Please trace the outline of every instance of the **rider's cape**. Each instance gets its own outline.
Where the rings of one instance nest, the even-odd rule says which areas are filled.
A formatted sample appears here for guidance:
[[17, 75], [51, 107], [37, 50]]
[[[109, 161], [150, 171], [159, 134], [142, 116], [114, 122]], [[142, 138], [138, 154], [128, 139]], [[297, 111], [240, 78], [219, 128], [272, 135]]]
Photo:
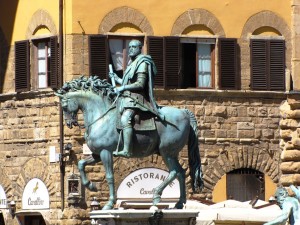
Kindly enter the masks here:
[[[155, 65], [150, 55], [139, 55], [127, 68], [124, 73], [122, 85], [124, 85], [129, 84], [136, 74], [139, 68], [139, 67], [142, 63], [146, 63], [146, 64], [148, 68], [148, 85], [147, 90], [143, 91], [146, 93], [129, 93], [125, 91], [125, 97], [127, 93], [128, 94], [130, 95], [131, 101], [136, 99], [136, 108], [138, 108], [142, 110], [143, 111], [149, 111], [156, 115], [162, 119], [162, 118], [158, 110], [158, 109], [153, 93], [154, 82], [154, 78], [157, 72], [156, 66]], [[139, 100], [139, 96], [137, 95], [145, 95], [145, 94], [149, 96], [144, 96], [146, 99]], [[126, 104], [124, 107], [126, 108]]]

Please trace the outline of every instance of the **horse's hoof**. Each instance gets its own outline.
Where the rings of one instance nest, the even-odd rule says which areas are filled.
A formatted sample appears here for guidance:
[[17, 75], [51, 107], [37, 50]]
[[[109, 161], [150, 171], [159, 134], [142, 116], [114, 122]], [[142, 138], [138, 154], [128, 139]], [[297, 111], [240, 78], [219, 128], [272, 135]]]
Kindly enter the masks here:
[[153, 197], [153, 204], [154, 206], [158, 204], [161, 200], [161, 196], [157, 195]]
[[115, 204], [109, 202], [101, 209], [104, 210], [109, 210], [113, 209], [114, 205]]
[[91, 191], [96, 192], [97, 190], [97, 188], [95, 184], [91, 182], [90, 182], [87, 188]]
[[174, 207], [176, 209], [183, 209], [184, 204], [180, 202], [177, 202]]

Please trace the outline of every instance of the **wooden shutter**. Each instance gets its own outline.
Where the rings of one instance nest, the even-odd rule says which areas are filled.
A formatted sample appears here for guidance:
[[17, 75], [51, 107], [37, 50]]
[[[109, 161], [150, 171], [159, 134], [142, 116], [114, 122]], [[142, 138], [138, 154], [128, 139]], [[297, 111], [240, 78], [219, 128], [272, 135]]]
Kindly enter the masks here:
[[149, 36], [148, 39], [148, 46], [147, 44], [148, 49], [147, 51], [148, 53], [152, 58], [155, 64], [157, 69], [157, 73], [155, 77], [154, 82], [155, 87], [165, 87], [164, 71], [163, 56], [164, 55], [163, 52], [164, 48], [163, 47], [163, 37], [157, 37]]
[[219, 54], [219, 70], [220, 80], [219, 78], [220, 83], [219, 84], [221, 89], [238, 89], [239, 87], [239, 81], [237, 73], [237, 40], [235, 39], [219, 39], [219, 46], [218, 50]]
[[180, 41], [179, 37], [173, 37], [169, 36], [171, 37], [165, 37], [164, 40], [164, 60], [165, 82], [165, 87], [168, 88], [177, 88], [179, 87], [180, 75]]
[[269, 68], [270, 74], [270, 90], [274, 90], [284, 91], [285, 89], [285, 41], [283, 40], [270, 40], [269, 43], [269, 60], [270, 70]]
[[58, 40], [56, 36], [53, 37], [50, 37], [50, 49], [51, 53], [50, 64], [50, 87], [53, 88], [57, 88], [63, 84], [60, 84], [60, 80], [58, 68]]
[[269, 80], [268, 75], [268, 55], [267, 51], [268, 51], [267, 45], [267, 41], [265, 40], [256, 40], [252, 39], [250, 43], [251, 53], [251, 59], [250, 57], [251, 65], [251, 86], [253, 90], [268, 90], [267, 80], [268, 81]]
[[19, 41], [15, 42], [15, 90], [16, 92], [29, 91], [30, 89], [30, 47], [29, 42], [30, 41], [27, 40], [23, 41]]
[[103, 35], [93, 35], [89, 36], [89, 67], [90, 75], [96, 75], [100, 77], [102, 79], [106, 79], [108, 76], [108, 50], [107, 37]]

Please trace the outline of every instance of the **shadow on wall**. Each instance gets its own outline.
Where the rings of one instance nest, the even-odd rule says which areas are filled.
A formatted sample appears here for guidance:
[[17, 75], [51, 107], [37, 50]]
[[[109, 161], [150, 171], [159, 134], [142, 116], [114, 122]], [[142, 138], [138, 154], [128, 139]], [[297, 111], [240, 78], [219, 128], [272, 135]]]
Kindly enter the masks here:
[[3, 88], [5, 77], [8, 73], [7, 74], [8, 67], [8, 63], [9, 59], [8, 59], [11, 46], [13, 32], [15, 21], [16, 14], [19, 1], [17, 0], [12, 0], [8, 1], [0, 1], [0, 93], [3, 93]]
[[0, 26], [0, 93], [3, 93], [3, 87], [5, 78], [6, 70], [7, 72], [8, 63], [8, 59], [9, 55], [10, 47]]

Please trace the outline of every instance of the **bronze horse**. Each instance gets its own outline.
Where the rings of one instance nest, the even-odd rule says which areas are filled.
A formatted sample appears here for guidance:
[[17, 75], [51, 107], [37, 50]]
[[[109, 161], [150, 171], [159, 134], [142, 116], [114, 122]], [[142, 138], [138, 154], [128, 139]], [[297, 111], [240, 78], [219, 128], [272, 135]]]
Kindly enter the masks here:
[[[96, 187], [87, 177], [85, 171], [85, 166], [102, 161], [105, 168], [106, 177], [109, 187], [109, 200], [103, 208], [105, 210], [112, 209], [116, 201], [113, 167], [113, 152], [118, 148], [120, 132], [116, 127], [119, 110], [116, 109], [116, 103], [118, 98], [113, 91], [113, 86], [105, 80], [102, 80], [95, 76], [83, 77], [64, 83], [64, 86], [55, 93], [60, 99], [67, 126], [71, 129], [73, 125], [78, 126], [77, 114], [80, 109], [83, 113], [85, 132], [84, 137], [89, 148], [92, 152], [91, 156], [78, 162], [78, 167], [83, 185], [92, 191], [96, 191]], [[187, 109], [180, 109], [169, 107], [161, 107], [161, 112], [165, 117], [165, 121], [155, 120], [156, 129], [151, 131], [145, 131], [135, 132], [133, 143], [134, 148], [131, 157], [145, 157], [155, 153], [161, 156], [169, 170], [169, 175], [159, 186], [154, 189], [153, 202], [153, 206], [160, 202], [162, 193], [166, 186], [176, 178], [178, 179], [180, 186], [180, 197], [178, 201], [175, 205], [175, 208], [181, 209], [186, 202], [185, 171], [179, 163], [178, 159], [178, 155], [185, 145], [188, 144], [188, 152], [190, 175], [194, 192], [199, 191], [203, 188], [203, 184], [201, 164], [199, 151], [197, 129], [197, 122], [193, 113]]]

